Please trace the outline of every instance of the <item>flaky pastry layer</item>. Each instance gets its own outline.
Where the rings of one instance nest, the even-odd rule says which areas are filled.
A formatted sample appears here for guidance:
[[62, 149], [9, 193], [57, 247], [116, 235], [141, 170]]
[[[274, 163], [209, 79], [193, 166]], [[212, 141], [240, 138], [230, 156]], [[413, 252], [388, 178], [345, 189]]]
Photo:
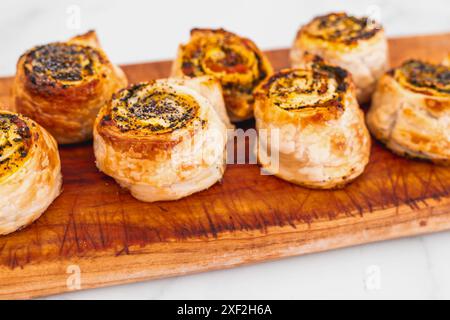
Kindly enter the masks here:
[[226, 116], [220, 90], [215, 80], [206, 77], [201, 79], [167, 79], [134, 85], [115, 94], [112, 100], [101, 109], [94, 127], [94, 148], [98, 168], [113, 178], [123, 187], [127, 188], [135, 198], [147, 202], [175, 200], [208, 188], [221, 179], [225, 170], [225, 149], [227, 141], [226, 129], [230, 122]]
[[40, 217], [60, 194], [62, 185], [61, 166], [56, 141], [48, 132], [33, 121], [17, 114], [4, 111], [0, 111], [0, 229], [0, 235], [5, 235], [27, 226]]
[[326, 65], [321, 62], [308, 69], [288, 69], [275, 74], [262, 85], [256, 96], [255, 109], [255, 116], [261, 146], [258, 151], [259, 162], [269, 172], [283, 179], [306, 187], [326, 189], [340, 187], [352, 181], [362, 173], [369, 159], [370, 151], [370, 137], [364, 122], [364, 117], [356, 100], [354, 86], [348, 73], [343, 69]]
[[374, 95], [371, 107], [367, 115], [367, 123], [372, 134], [394, 152], [400, 155], [417, 158], [430, 160], [436, 163], [449, 165], [450, 161], [450, 68], [442, 65], [435, 65], [415, 60], [411, 60], [406, 62], [401, 66], [388, 72], [381, 78]]
[[92, 129], [95, 118], [100, 108], [111, 96], [117, 90], [127, 85], [127, 78], [121, 69], [110, 62], [101, 48], [94, 30], [83, 35], [75, 37], [66, 42], [58, 42], [32, 48], [21, 56], [17, 64], [17, 71], [13, 86], [13, 96], [17, 111], [35, 120], [49, 131], [59, 143], [66, 144], [82, 142], [92, 138]]
[[304, 64], [304, 57], [307, 52], [320, 56], [330, 64], [339, 66], [351, 72], [356, 86], [357, 99], [361, 103], [368, 102], [375, 89], [377, 81], [388, 68], [388, 47], [384, 31], [381, 25], [365, 17], [361, 18], [350, 16], [344, 13], [332, 13], [314, 19], [299, 30], [291, 51], [291, 63], [294, 68], [302, 68]]

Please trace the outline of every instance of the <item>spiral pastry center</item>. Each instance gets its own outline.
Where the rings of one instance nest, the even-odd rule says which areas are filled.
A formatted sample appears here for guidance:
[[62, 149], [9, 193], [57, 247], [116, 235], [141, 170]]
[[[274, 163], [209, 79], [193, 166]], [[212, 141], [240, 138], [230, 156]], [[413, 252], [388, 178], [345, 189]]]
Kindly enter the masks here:
[[414, 91], [425, 93], [429, 92], [430, 90], [440, 94], [450, 95], [450, 67], [442, 65], [437, 65], [415, 60], [406, 61], [400, 68], [395, 69], [395, 77], [401, 84]]
[[241, 39], [236, 36], [229, 34], [216, 33], [208, 37], [203, 37], [193, 38], [184, 48], [182, 62], [182, 69], [184, 74], [191, 77], [205, 75], [210, 75], [215, 77], [221, 81], [225, 88], [233, 87], [245, 92], [251, 92], [255, 84], [260, 82], [266, 75], [262, 68], [261, 62], [257, 55], [250, 46], [246, 44], [245, 40]]
[[0, 114], [0, 179], [11, 174], [21, 167], [27, 158], [32, 142], [32, 138], [30, 129], [25, 122], [16, 115], [8, 114]]
[[224, 78], [229, 74], [237, 73], [243, 75], [250, 74], [257, 71], [256, 56], [252, 53], [245, 54], [247, 53], [241, 47], [237, 46], [230, 46], [229, 48], [225, 47], [210, 47], [205, 53], [202, 63], [202, 68], [209, 74], [219, 75], [217, 76]]
[[187, 94], [177, 92], [169, 87], [165, 88], [155, 87], [144, 83], [123, 90], [112, 100], [111, 119], [122, 132], [136, 131], [142, 134], [157, 134], [171, 132], [177, 129], [184, 127], [196, 117], [199, 109], [199, 104], [194, 98]]
[[315, 18], [308, 26], [307, 31], [311, 36], [327, 41], [336, 42], [340, 42], [346, 44], [351, 44], [356, 42], [359, 40], [368, 39], [374, 36], [381, 29], [381, 25], [375, 23], [366, 17], [358, 17], [350, 16], [344, 13], [339, 13], [335, 14], [331, 14]]
[[312, 70], [296, 70], [289, 73], [281, 74], [271, 82], [269, 90], [269, 97], [272, 101], [274, 105], [288, 111], [298, 111], [307, 108], [316, 107], [338, 98], [339, 94], [338, 89], [338, 82], [333, 78], [329, 78], [326, 73], [319, 72]]
[[53, 86], [58, 83], [67, 86], [74, 85], [82, 81], [95, 77], [99, 64], [104, 62], [100, 53], [95, 49], [91, 47], [74, 44], [60, 43], [55, 43], [37, 47], [26, 54], [24, 66], [26, 74], [34, 85], [46, 85]]

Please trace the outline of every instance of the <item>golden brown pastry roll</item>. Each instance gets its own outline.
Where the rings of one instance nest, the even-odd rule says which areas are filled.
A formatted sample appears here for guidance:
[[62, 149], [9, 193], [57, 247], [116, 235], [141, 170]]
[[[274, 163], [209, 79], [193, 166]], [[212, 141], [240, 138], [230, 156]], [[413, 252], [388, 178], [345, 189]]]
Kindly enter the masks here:
[[189, 43], [179, 46], [178, 55], [172, 66], [172, 76], [181, 76], [196, 77], [204, 75], [209, 75], [219, 79], [223, 87], [224, 97], [229, 116], [232, 121], [241, 121], [253, 117], [253, 91], [259, 84], [273, 72], [271, 65], [265, 56], [252, 41], [221, 29], [216, 30], [206, 29], [192, 29]]
[[30, 119], [7, 111], [0, 111], [0, 236], [13, 232], [30, 224], [41, 216], [59, 195], [61, 191], [62, 181], [61, 168], [57, 145], [55, 140], [46, 130]]
[[[262, 84], [256, 94], [255, 109], [256, 125], [259, 133], [260, 145], [258, 152], [258, 159], [263, 168], [281, 178], [306, 187], [327, 189], [341, 187], [353, 180], [361, 174], [369, 160], [370, 150], [370, 137], [364, 122], [364, 117], [356, 99], [354, 85], [348, 72], [343, 69], [325, 64], [318, 59], [309, 69], [291, 69], [283, 70], [275, 74]], [[273, 161], [274, 153], [278, 156], [278, 161]], [[275, 130], [278, 134], [272, 135]]]
[[366, 17], [359, 18], [342, 13], [333, 13], [317, 17], [300, 29], [295, 40], [291, 53], [291, 60], [293, 68], [302, 68], [304, 55], [306, 51], [325, 59], [328, 63], [339, 66], [351, 72], [356, 86], [357, 99], [361, 103], [368, 102], [376, 86], [376, 82], [388, 68], [388, 47], [384, 31], [381, 25], [370, 20]]
[[13, 89], [13, 94], [17, 111], [35, 120], [49, 131], [59, 143], [66, 144], [82, 142], [92, 138], [92, 129], [95, 118], [100, 108], [111, 96], [115, 91], [127, 85], [127, 80], [121, 69], [110, 62], [100, 46], [94, 30], [83, 35], [75, 37], [66, 42], [58, 42], [35, 47], [29, 50], [19, 58]]
[[450, 67], [442, 65], [436, 65], [416, 60], [409, 60], [400, 66], [386, 73], [380, 80], [373, 98], [372, 104], [367, 116], [368, 127], [375, 137], [386, 144], [388, 148], [398, 154], [423, 159], [428, 159], [436, 163], [449, 164], [450, 160]]
[[[202, 92], [196, 90], [202, 81], [198, 79], [166, 79], [133, 85], [116, 93], [111, 101], [102, 108], [97, 118], [94, 128], [94, 149], [98, 168], [106, 174], [114, 178], [121, 186], [130, 190], [132, 195], [139, 200], [148, 202], [172, 200], [176, 200], [194, 193], [208, 188], [221, 179], [225, 170], [227, 136], [226, 127], [228, 119], [222, 119], [219, 110], [224, 113], [222, 100], [222, 107], [215, 105], [211, 97], [218, 96], [217, 92], [207, 92], [208, 86], [203, 86]], [[215, 86], [209, 86], [209, 90], [213, 90]]]

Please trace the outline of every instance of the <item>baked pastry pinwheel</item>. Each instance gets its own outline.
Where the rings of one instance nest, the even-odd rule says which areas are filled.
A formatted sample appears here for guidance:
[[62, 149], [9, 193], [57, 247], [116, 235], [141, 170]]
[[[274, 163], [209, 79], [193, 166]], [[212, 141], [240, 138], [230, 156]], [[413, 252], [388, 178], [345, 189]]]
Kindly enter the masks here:
[[0, 110], [0, 235], [9, 234], [30, 224], [42, 215], [61, 192], [62, 180], [60, 160], [56, 141], [48, 132], [32, 120], [18, 114]]
[[268, 172], [288, 181], [311, 188], [329, 189], [341, 187], [358, 177], [363, 171], [369, 159], [371, 140], [364, 122], [364, 117], [356, 99], [354, 85], [348, 72], [341, 68], [327, 65], [318, 58], [315, 63], [311, 63], [309, 69], [286, 69], [275, 74], [263, 83], [255, 95], [255, 116], [259, 137], [258, 159], [263, 168]]
[[216, 30], [208, 29], [192, 29], [189, 43], [179, 46], [178, 54], [172, 68], [172, 76], [182, 76], [195, 77], [205, 75], [209, 75], [219, 79], [223, 87], [225, 102], [230, 119], [234, 122], [248, 119], [253, 117], [253, 92], [258, 85], [273, 72], [270, 62], [252, 41], [221, 29]]
[[305, 52], [321, 56], [329, 63], [343, 68], [351, 72], [355, 83], [358, 102], [364, 103], [369, 101], [379, 79], [388, 68], [388, 47], [384, 31], [381, 25], [370, 20], [366, 17], [359, 18], [342, 13], [333, 13], [317, 17], [300, 29], [295, 40], [291, 53], [292, 68], [303, 68], [303, 59]]
[[[225, 170], [228, 119], [222, 119], [220, 113], [225, 114], [222, 97], [222, 105], [216, 105], [211, 97], [221, 96], [213, 92], [206, 93], [208, 86], [203, 86], [202, 91], [196, 90], [204, 83], [198, 79], [165, 79], [146, 83], [135, 84], [116, 93], [111, 101], [102, 108], [97, 118], [94, 128], [94, 149], [98, 168], [106, 174], [114, 178], [121, 186], [130, 190], [132, 195], [139, 200], [148, 202], [172, 200], [176, 200], [194, 193], [208, 188], [221, 179]], [[209, 86], [210, 91], [215, 87]], [[218, 111], [222, 107], [222, 112]]]
[[394, 152], [400, 155], [430, 160], [436, 163], [445, 164], [450, 164], [450, 67], [442, 65], [437, 65], [417, 60], [408, 60], [399, 67], [387, 72], [380, 80], [373, 98], [371, 107], [367, 115], [367, 124], [372, 134]]
[[66, 144], [82, 142], [92, 138], [92, 129], [95, 118], [100, 108], [112, 95], [117, 90], [127, 85], [127, 80], [121, 69], [110, 62], [100, 46], [94, 30], [83, 35], [75, 37], [66, 42], [58, 42], [35, 47], [29, 50], [19, 58], [13, 89], [13, 94], [17, 111], [35, 120], [49, 131], [59, 143]]

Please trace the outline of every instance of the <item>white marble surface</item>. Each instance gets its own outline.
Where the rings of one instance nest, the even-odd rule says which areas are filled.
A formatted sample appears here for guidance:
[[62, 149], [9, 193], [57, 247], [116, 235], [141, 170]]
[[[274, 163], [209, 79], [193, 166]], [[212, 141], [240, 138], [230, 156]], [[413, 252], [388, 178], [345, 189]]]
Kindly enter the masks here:
[[[18, 56], [32, 46], [58, 40], [63, 40], [75, 34], [91, 29], [97, 30], [105, 50], [114, 62], [125, 63], [172, 58], [175, 54], [178, 44], [187, 40], [191, 27], [222, 27], [252, 38], [261, 48], [289, 47], [299, 26], [316, 15], [339, 10], [344, 10], [357, 14], [372, 14], [383, 22], [389, 35], [399, 35], [450, 31], [450, 5], [448, 0], [378, 0], [366, 1], [358, 0], [346, 1], [324, 0], [319, 1], [303, 0], [184, 0], [145, 1], [141, 0], [64, 0], [60, 1], [48, 0], [18, 0], [10, 1], [2, 0], [0, 6], [0, 76], [13, 74]], [[74, 23], [74, 7], [80, 10], [80, 24]]]
[[[238, 0], [216, 1], [207, 0], [123, 1], [112, 0], [94, 1], [15, 0], [0, 2], [0, 76], [13, 74], [17, 58], [20, 54], [33, 45], [67, 38], [74, 34], [93, 28], [98, 31], [103, 45], [114, 62], [123, 63], [172, 58], [178, 43], [187, 40], [190, 27], [217, 27], [221, 26], [252, 38], [263, 48], [289, 47], [299, 25], [315, 15], [337, 10], [345, 10], [359, 14], [370, 12], [380, 17], [389, 35], [401, 35], [450, 31], [450, 3], [446, 0], [408, 1], [392, 0], [355, 1]], [[101, 289], [75, 292], [48, 298], [69, 299], [80, 298], [87, 299], [106, 298], [140, 299], [193, 298], [273, 299], [284, 298], [450, 298], [450, 232], [430, 235], [361, 246], [228, 270]], [[80, 25], [71, 17], [80, 8]]]

